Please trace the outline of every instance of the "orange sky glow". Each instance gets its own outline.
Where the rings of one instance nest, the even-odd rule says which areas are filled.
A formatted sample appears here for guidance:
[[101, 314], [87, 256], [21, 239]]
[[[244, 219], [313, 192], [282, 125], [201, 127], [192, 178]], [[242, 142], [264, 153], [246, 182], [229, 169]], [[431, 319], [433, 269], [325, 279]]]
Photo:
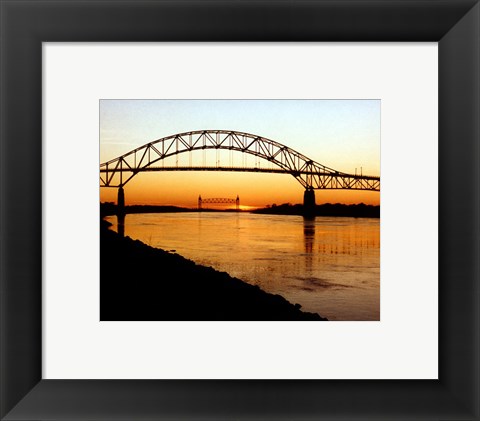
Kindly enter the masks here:
[[[194, 130], [214, 129], [235, 130], [255, 134], [286, 145], [317, 162], [339, 171], [353, 174], [356, 172], [380, 177], [380, 100], [372, 100], [197, 100], [100, 100], [100, 163], [106, 162], [154, 140], [174, 134]], [[302, 203], [304, 188], [295, 178], [287, 174], [252, 173], [215, 171], [160, 171], [139, 173], [124, 186], [126, 205], [140, 204], [171, 205], [196, 208], [199, 194], [204, 198], [240, 198], [241, 209], [286, 203]], [[352, 190], [326, 190], [315, 190], [316, 203], [380, 204], [380, 192]], [[181, 160], [196, 165], [213, 162], [220, 157], [213, 150], [207, 158], [201, 150], [182, 154]], [[227, 151], [222, 156], [223, 164], [253, 166], [257, 164], [252, 156], [245, 158], [243, 153]], [[117, 202], [117, 188], [101, 187], [100, 192], [100, 202]], [[168, 159], [171, 165], [178, 164], [179, 156]]]

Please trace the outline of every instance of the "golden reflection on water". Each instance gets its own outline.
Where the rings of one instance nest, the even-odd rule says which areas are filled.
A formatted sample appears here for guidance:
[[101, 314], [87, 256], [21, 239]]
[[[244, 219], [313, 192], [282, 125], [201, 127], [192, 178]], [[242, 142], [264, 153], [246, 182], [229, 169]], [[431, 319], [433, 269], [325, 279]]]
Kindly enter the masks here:
[[[138, 239], [149, 245], [167, 250], [175, 250], [179, 254], [200, 264], [207, 265], [258, 286], [269, 292], [282, 295], [291, 302], [301, 304], [303, 310], [317, 313], [331, 320], [380, 320], [380, 220], [367, 218], [322, 217], [304, 218], [299, 216], [265, 215], [242, 213], [187, 213], [126, 215], [124, 227], [125, 235]], [[115, 217], [110, 217], [109, 221], [115, 224]]]

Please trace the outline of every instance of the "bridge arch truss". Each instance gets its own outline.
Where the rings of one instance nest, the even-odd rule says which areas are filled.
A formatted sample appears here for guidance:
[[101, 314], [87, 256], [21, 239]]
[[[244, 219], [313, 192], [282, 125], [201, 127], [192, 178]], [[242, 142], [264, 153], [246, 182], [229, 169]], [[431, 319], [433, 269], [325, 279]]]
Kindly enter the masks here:
[[[202, 130], [176, 134], [152, 141], [125, 154], [100, 165], [100, 187], [122, 187], [140, 172], [155, 171], [182, 170], [233, 171], [247, 171], [285, 173], [293, 176], [306, 190], [319, 189], [344, 189], [380, 191], [380, 177], [360, 174], [351, 174], [340, 172], [312, 160], [289, 147], [278, 142], [259, 136], [243, 132], [222, 130]], [[162, 160], [172, 156], [193, 151], [210, 149], [235, 151], [252, 155], [272, 163], [277, 168], [269, 169], [235, 168], [218, 166], [210, 167], [172, 167], [166, 168], [159, 165]]]

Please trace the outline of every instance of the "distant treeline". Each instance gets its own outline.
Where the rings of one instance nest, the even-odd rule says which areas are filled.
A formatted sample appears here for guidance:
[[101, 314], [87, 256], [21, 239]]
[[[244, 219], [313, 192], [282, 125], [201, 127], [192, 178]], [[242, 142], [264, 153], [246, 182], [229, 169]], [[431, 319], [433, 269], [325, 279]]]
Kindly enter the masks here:
[[[328, 204], [316, 205], [314, 215], [317, 216], [333, 216], [356, 217], [380, 218], [380, 206], [367, 205], [363, 203], [351, 205], [339, 204], [340, 203], [334, 204], [326, 203]], [[289, 215], [304, 215], [304, 207], [300, 204], [293, 205], [289, 203], [284, 204], [278, 205], [274, 204], [265, 208], [255, 210], [251, 212], [253, 213]]]
[[[191, 209], [173, 206], [142, 205], [131, 205], [124, 207], [124, 212], [128, 214], [129, 213], [151, 213], [174, 212], [187, 212], [192, 211]], [[115, 215], [117, 211], [117, 207], [114, 203], [110, 202], [100, 203], [100, 215], [102, 216]]]
[[[380, 218], [380, 206], [367, 205], [363, 203], [353, 205], [337, 204], [328, 204], [316, 205], [314, 215], [319, 216], [334, 216]], [[291, 215], [304, 215], [305, 211], [302, 204], [294, 204], [286, 203], [279, 205], [274, 204], [263, 208], [249, 211], [253, 213], [266, 214]], [[131, 205], [123, 207], [126, 214], [133, 213], [153, 213], [176, 212], [190, 212], [198, 210], [173, 206], [141, 205]], [[117, 211], [117, 207], [113, 202], [100, 203], [100, 216], [116, 215]], [[232, 209], [224, 210], [220, 210], [204, 209], [204, 211], [231, 212], [237, 211]]]

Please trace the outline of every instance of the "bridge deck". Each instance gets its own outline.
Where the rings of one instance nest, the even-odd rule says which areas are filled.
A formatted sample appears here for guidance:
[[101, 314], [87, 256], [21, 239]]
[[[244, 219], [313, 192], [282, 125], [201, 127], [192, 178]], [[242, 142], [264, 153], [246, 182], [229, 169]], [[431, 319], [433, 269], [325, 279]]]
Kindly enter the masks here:
[[112, 169], [100, 168], [100, 173], [114, 172], [127, 172], [131, 173], [146, 172], [169, 171], [221, 171], [244, 172], [250, 172], [271, 173], [295, 175], [299, 174], [308, 175], [313, 175], [337, 177], [347, 177], [355, 179], [372, 180], [380, 180], [380, 177], [360, 174], [356, 174], [334, 173], [330, 172], [320, 173], [316, 171], [290, 171], [279, 168], [246, 167], [215, 166], [152, 166], [144, 168], [136, 169], [131, 169], [127, 167]]

